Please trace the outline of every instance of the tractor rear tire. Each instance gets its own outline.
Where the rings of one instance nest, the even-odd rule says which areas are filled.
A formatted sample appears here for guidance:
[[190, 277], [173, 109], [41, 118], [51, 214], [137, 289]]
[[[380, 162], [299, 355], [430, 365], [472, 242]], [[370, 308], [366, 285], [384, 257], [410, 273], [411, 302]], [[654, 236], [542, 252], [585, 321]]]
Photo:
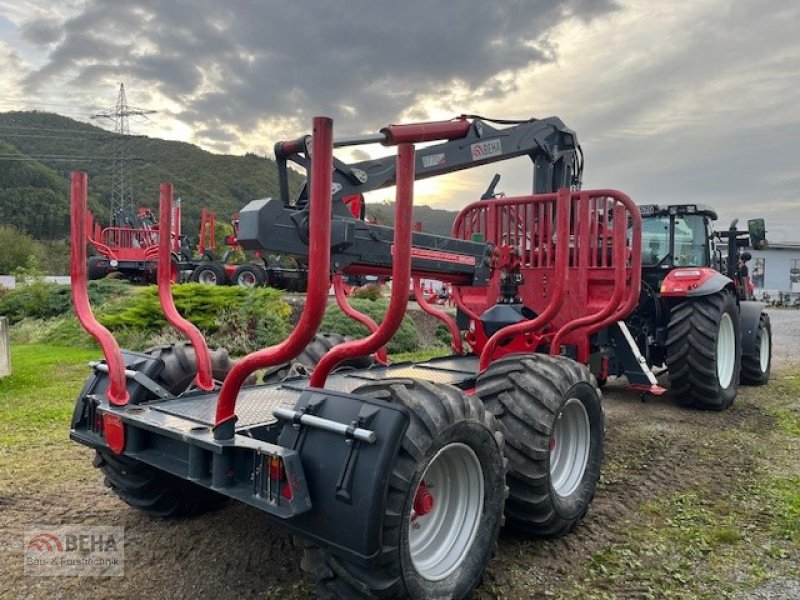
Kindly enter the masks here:
[[[315, 581], [317, 593], [322, 599], [359, 598], [466, 598], [480, 584], [485, 568], [493, 553], [501, 524], [506, 490], [503, 438], [494, 419], [476, 396], [468, 396], [456, 387], [409, 379], [391, 379], [363, 386], [354, 392], [401, 405], [408, 409], [411, 420], [391, 472], [386, 474], [389, 484], [381, 535], [383, 546], [374, 566], [367, 567], [336, 555], [328, 549], [305, 543], [301, 566]], [[419, 499], [426, 495], [431, 498], [427, 505]]]
[[506, 356], [493, 363], [477, 378], [476, 393], [499, 422], [506, 441], [505, 452], [509, 462], [507, 479], [510, 491], [505, 510], [508, 523], [516, 530], [542, 537], [559, 537], [572, 531], [587, 511], [594, 496], [603, 457], [604, 417], [600, 393], [594, 378], [585, 366], [565, 357], [540, 354]]
[[[289, 376], [296, 373], [303, 374], [310, 374], [324, 355], [335, 346], [354, 338], [335, 333], [318, 333], [300, 354], [291, 361], [269, 368], [264, 377], [264, 383], [277, 383]], [[346, 369], [367, 369], [375, 363], [374, 356], [365, 356], [348, 358], [339, 365], [336, 370]]]
[[[121, 499], [129, 505], [153, 517], [162, 518], [176, 518], [194, 516], [220, 507], [226, 502], [227, 498], [208, 489], [182, 479], [133, 459], [103, 450], [97, 450], [93, 465], [103, 471], [106, 485]], [[171, 346], [161, 346], [149, 349], [145, 352], [164, 361], [164, 368], [156, 381], [172, 394], [179, 395], [187, 389], [193, 380], [197, 372], [195, 352], [189, 343], [182, 343]], [[226, 350], [212, 350], [211, 354], [213, 378], [222, 381], [234, 364]]]
[[234, 272], [231, 280], [233, 284], [241, 287], [250, 288], [264, 286], [267, 281], [267, 274], [263, 267], [253, 264], [242, 264]]
[[741, 362], [741, 372], [740, 381], [742, 384], [758, 386], [767, 384], [769, 379], [771, 368], [771, 356], [772, 342], [770, 317], [766, 312], [762, 312], [759, 319], [758, 331], [756, 332], [755, 351], [754, 355], [743, 355]]
[[203, 263], [196, 267], [190, 276], [190, 281], [208, 285], [227, 285], [229, 282], [227, 273], [225, 269], [221, 264], [213, 262]]
[[734, 296], [728, 289], [711, 295], [685, 300], [672, 308], [668, 327], [666, 363], [671, 392], [679, 404], [706, 410], [722, 411], [731, 406], [738, 392], [741, 359], [740, 320]]

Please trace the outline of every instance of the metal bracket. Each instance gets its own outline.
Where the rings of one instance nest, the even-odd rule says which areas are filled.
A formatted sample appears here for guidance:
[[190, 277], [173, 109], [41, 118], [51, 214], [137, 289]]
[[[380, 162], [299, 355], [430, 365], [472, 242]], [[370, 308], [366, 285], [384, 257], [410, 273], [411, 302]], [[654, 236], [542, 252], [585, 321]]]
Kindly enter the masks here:
[[[176, 397], [158, 384], [152, 379], [140, 371], [125, 369], [124, 373], [127, 379], [131, 379], [143, 387], [154, 393], [158, 397], [164, 399], [173, 399]], [[88, 364], [93, 370], [108, 374], [109, 370], [107, 365], [103, 362], [93, 361]]]

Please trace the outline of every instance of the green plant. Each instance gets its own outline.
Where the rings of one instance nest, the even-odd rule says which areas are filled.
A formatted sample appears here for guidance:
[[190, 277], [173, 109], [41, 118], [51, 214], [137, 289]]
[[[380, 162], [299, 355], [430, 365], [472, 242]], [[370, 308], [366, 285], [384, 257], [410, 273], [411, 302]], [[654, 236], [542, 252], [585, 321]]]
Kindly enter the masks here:
[[[0, 313], [8, 317], [11, 324], [15, 324], [27, 318], [48, 319], [68, 314], [72, 312], [71, 290], [69, 285], [61, 285], [45, 282], [40, 275], [23, 275], [34, 271], [26, 269], [23, 273], [22, 280], [28, 282], [18, 287], [8, 291], [0, 297]], [[89, 291], [90, 301], [95, 308], [111, 300], [130, 294], [132, 289], [128, 282], [120, 281], [101, 280], [89, 282]]]
[[374, 284], [368, 284], [358, 288], [353, 291], [352, 297], [358, 299], [364, 299], [374, 301], [379, 300], [382, 296], [380, 287]]
[[[368, 334], [367, 328], [348, 317], [334, 304], [327, 308], [320, 331], [339, 333], [343, 335], [361, 338]], [[411, 352], [418, 349], [419, 337], [412, 320], [407, 314], [403, 319], [400, 327], [388, 345], [388, 352], [393, 353]], [[349, 302], [355, 309], [370, 316], [378, 323], [382, 321], [388, 307], [388, 301], [384, 299], [372, 300], [354, 298]]]
[[[175, 304], [181, 314], [201, 329], [212, 334], [220, 328], [219, 320], [221, 315], [232, 310], [251, 310], [260, 315], [271, 313], [287, 321], [292, 310], [282, 300], [281, 292], [267, 288], [243, 288], [236, 286], [210, 286], [194, 283], [173, 286], [173, 295]], [[156, 286], [150, 286], [123, 302], [112, 303], [98, 317], [103, 324], [109, 327], [126, 327], [153, 331], [162, 328], [166, 323], [158, 298], [158, 292]]]

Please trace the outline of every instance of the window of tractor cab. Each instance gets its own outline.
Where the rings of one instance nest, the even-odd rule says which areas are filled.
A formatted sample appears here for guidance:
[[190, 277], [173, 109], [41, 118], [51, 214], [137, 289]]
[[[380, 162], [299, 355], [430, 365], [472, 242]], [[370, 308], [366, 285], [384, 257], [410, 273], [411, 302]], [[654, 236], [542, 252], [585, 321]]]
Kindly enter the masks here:
[[[705, 218], [699, 215], [664, 215], [642, 218], [642, 267], [651, 267], [661, 265], [665, 268], [672, 266], [708, 266], [708, 232]], [[674, 229], [674, 247], [672, 253], [670, 246], [670, 226], [672, 222]]]

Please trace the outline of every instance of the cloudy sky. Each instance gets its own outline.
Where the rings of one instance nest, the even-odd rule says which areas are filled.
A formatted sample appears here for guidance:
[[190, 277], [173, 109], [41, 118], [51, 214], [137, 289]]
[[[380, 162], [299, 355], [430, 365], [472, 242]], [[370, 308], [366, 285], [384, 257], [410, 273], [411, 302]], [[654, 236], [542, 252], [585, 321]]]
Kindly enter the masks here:
[[[304, 133], [313, 114], [333, 116], [338, 134], [369, 133], [388, 123], [476, 113], [499, 118], [559, 116], [577, 133], [587, 156], [584, 187], [616, 187], [641, 203], [702, 202], [717, 207], [724, 227], [734, 218], [766, 217], [770, 240], [800, 240], [800, 172], [796, 145], [800, 137], [800, 3], [795, 0], [564, 0], [402, 0], [350, 0], [341, 2], [252, 0], [89, 1], [0, 0], [0, 110], [47, 109], [80, 119], [114, 104], [118, 83], [124, 80], [130, 104], [160, 111], [130, 124], [135, 133], [194, 142], [216, 152], [269, 154], [275, 140]], [[453, 209], [479, 196], [496, 170], [503, 175], [499, 190], [521, 194], [529, 189], [530, 169], [523, 159], [501, 167], [495, 165], [420, 186], [419, 200]]]

